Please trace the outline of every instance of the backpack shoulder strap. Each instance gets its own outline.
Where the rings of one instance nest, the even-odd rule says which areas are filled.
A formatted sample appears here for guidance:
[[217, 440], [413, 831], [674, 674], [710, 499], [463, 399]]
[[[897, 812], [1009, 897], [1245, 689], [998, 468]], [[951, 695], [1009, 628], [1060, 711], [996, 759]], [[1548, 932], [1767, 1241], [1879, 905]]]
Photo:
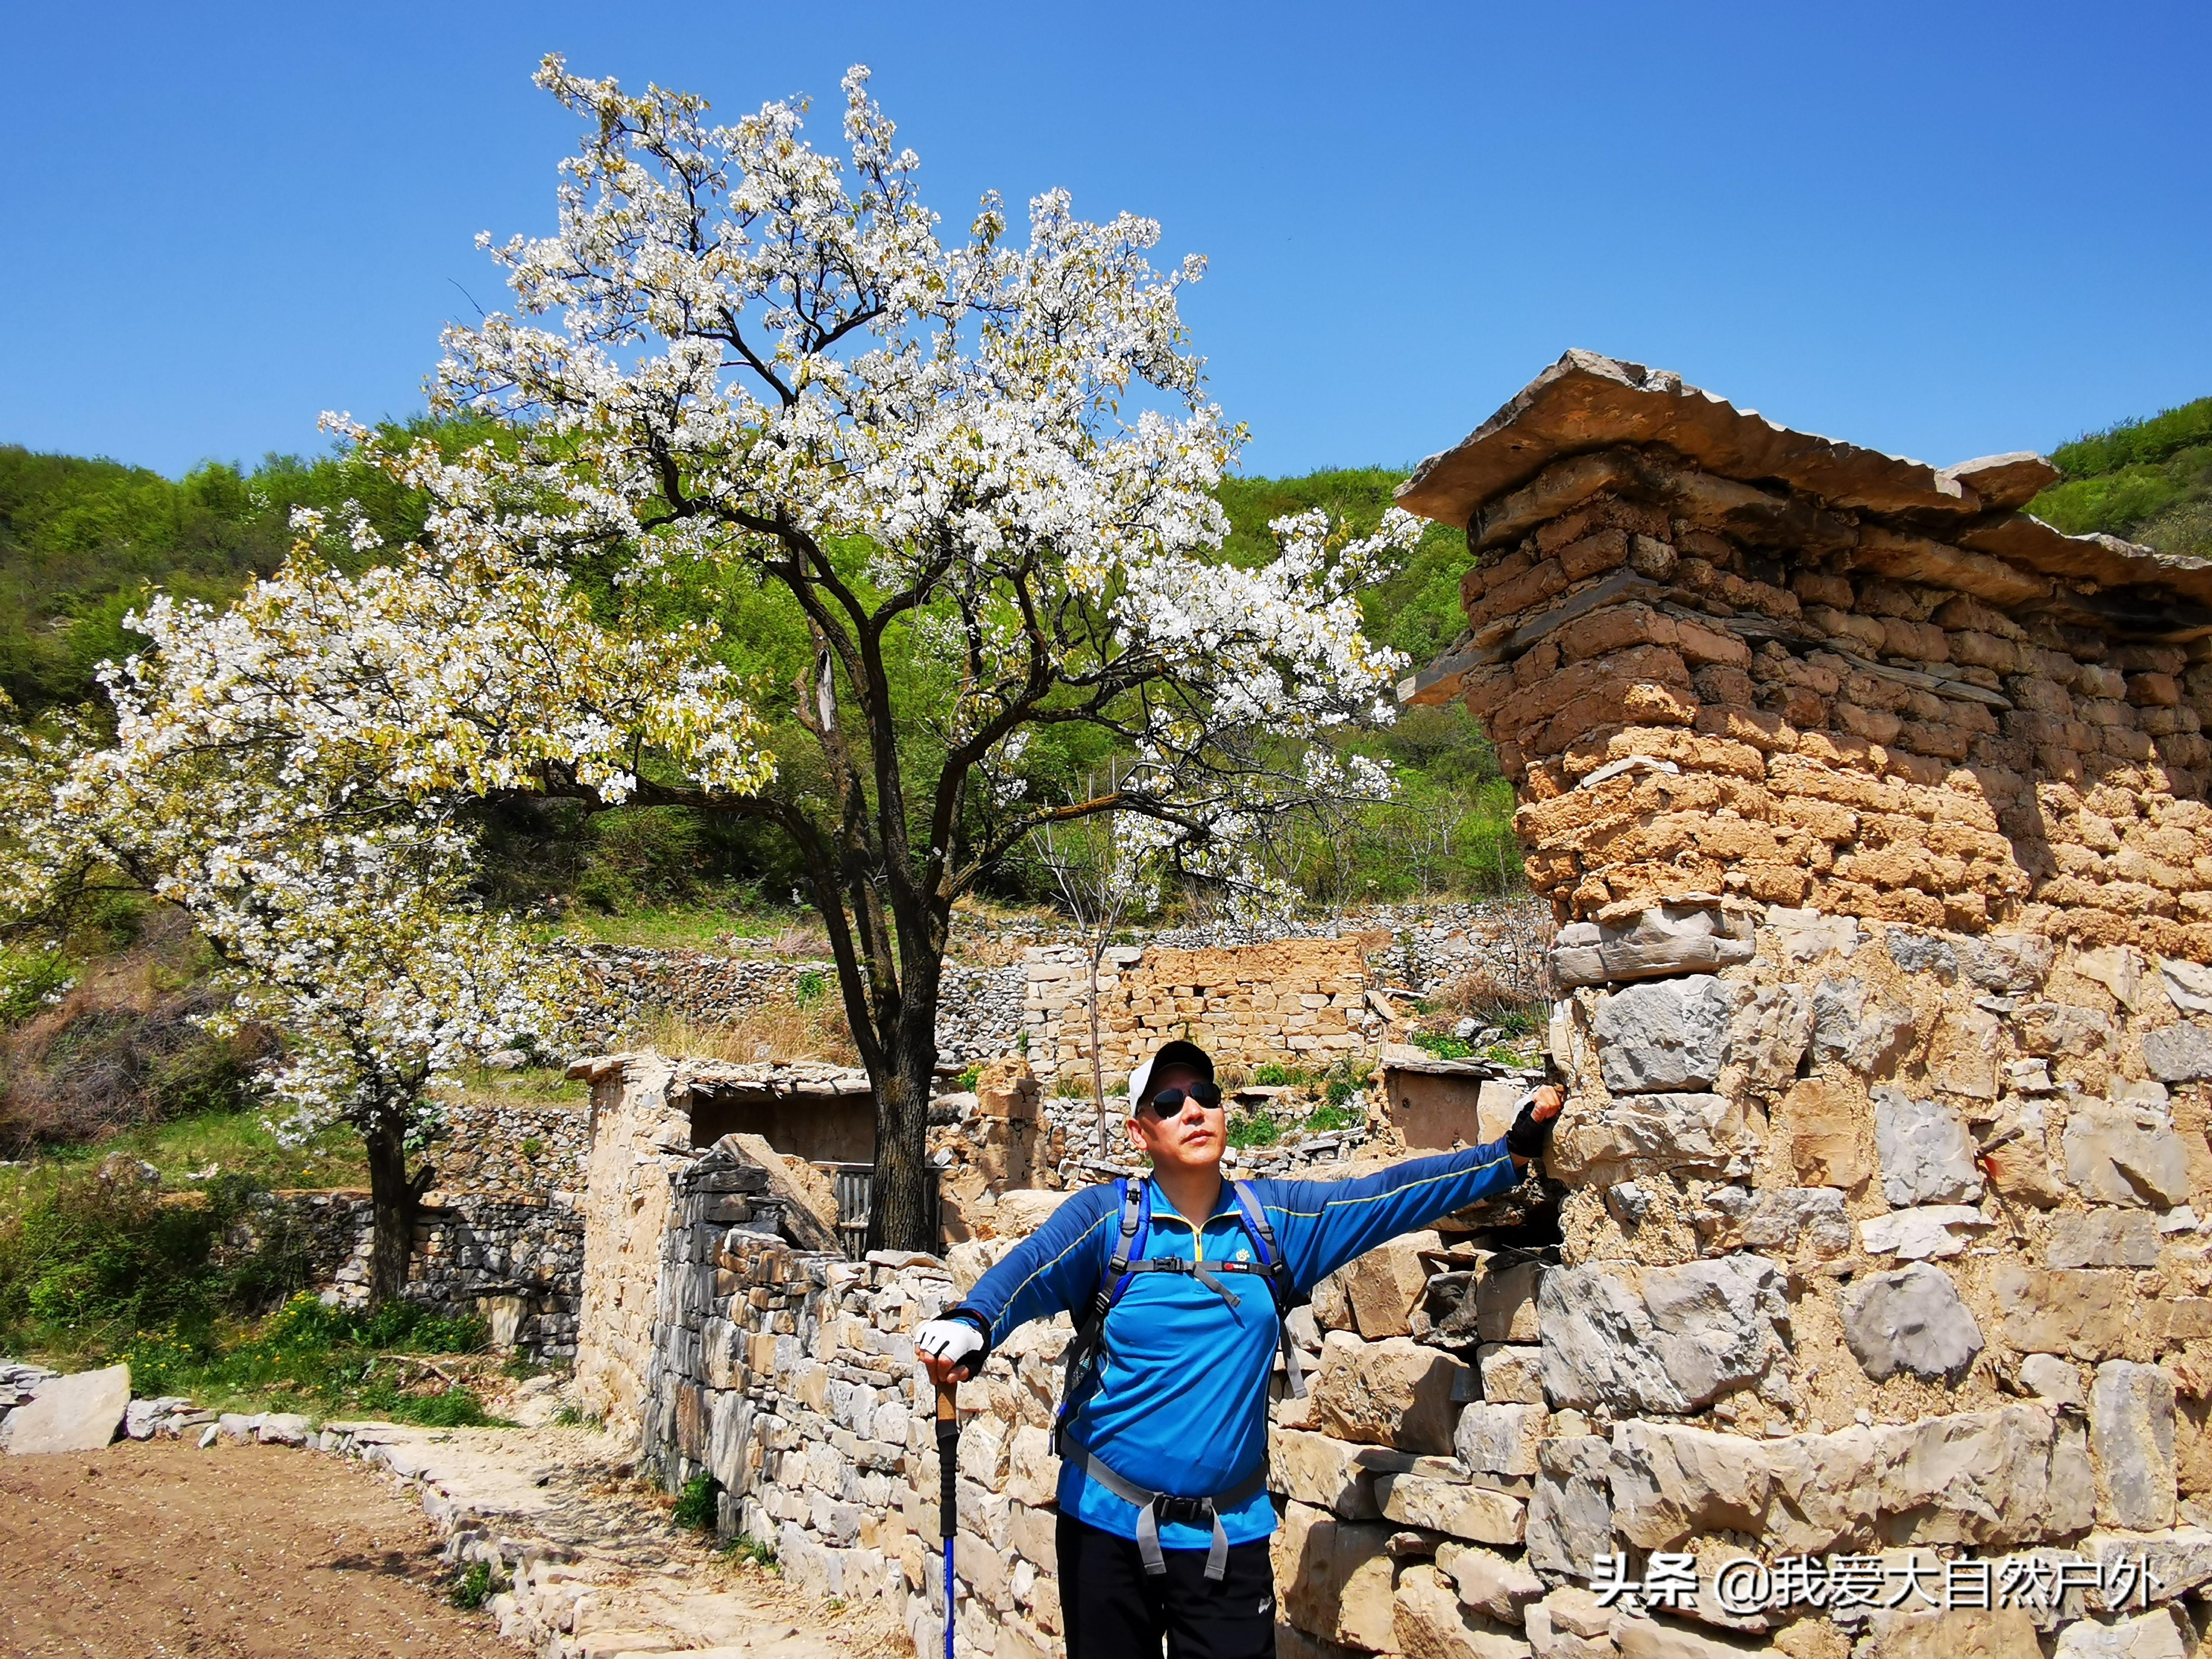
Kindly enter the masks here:
[[1088, 1306], [1078, 1316], [1075, 1332], [1064, 1357], [1060, 1407], [1054, 1427], [1055, 1448], [1059, 1448], [1068, 1423], [1095, 1369], [1107, 1316], [1133, 1278], [1132, 1262], [1141, 1239], [1149, 1235], [1149, 1183], [1120, 1179], [1118, 1235], [1109, 1261]]
[[1293, 1287], [1286, 1260], [1261, 1203], [1248, 1182], [1240, 1179], [1232, 1183], [1232, 1190], [1244, 1225], [1266, 1267], [1279, 1317], [1279, 1343], [1290, 1395], [1301, 1399], [1306, 1393], [1300, 1359], [1287, 1324], [1293, 1301]]
[[1240, 1179], [1232, 1183], [1232, 1190], [1244, 1225], [1261, 1254], [1262, 1262], [1275, 1289], [1279, 1307], [1287, 1308], [1291, 1296], [1288, 1267], [1272, 1227], [1257, 1197], [1248, 1182]]

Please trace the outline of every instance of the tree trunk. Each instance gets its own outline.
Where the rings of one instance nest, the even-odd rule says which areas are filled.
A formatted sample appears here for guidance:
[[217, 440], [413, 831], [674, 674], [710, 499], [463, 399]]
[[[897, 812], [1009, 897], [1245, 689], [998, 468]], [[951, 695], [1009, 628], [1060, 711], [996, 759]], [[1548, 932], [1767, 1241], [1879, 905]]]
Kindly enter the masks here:
[[927, 1113], [933, 1089], [937, 1050], [935, 1037], [936, 996], [910, 994], [886, 1054], [890, 1063], [886, 1075], [872, 1077], [876, 1097], [876, 1143], [867, 1248], [936, 1253], [941, 1247], [935, 1230], [932, 1187], [936, 1177], [927, 1164]]
[[373, 1224], [368, 1295], [372, 1308], [402, 1296], [406, 1284], [419, 1188], [407, 1176], [404, 1127], [396, 1115], [380, 1115], [365, 1134], [370, 1178]]
[[1103, 1080], [1099, 979], [1108, 935], [1103, 933], [1091, 956], [1087, 1000], [1092, 1079], [1099, 1114], [1099, 1154], [1103, 1158], [1109, 1154], [1109, 1116]]

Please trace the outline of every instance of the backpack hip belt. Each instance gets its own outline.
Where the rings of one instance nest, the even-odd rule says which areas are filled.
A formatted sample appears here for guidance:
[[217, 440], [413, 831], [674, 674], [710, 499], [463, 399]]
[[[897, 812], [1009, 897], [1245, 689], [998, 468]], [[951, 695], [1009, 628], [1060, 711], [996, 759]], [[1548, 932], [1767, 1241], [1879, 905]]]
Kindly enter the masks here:
[[1266, 1464], [1230, 1492], [1211, 1497], [1190, 1498], [1146, 1491], [1125, 1480], [1086, 1449], [1078, 1447], [1085, 1474], [1090, 1479], [1139, 1510], [1136, 1540], [1144, 1571], [1149, 1576], [1164, 1575], [1166, 1567], [1158, 1530], [1161, 1521], [1212, 1528], [1203, 1577], [1218, 1583], [1224, 1577], [1228, 1542], [1220, 1516], [1221, 1510], [1238, 1508], [1264, 1489]]

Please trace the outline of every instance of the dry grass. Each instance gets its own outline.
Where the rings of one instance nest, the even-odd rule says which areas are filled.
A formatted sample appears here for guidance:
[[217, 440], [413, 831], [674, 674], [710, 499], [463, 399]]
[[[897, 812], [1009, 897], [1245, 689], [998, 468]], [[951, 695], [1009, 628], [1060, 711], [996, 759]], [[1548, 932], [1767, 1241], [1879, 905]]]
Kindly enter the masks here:
[[701, 1021], [669, 1010], [655, 1013], [642, 1030], [643, 1041], [666, 1055], [744, 1062], [812, 1060], [848, 1066], [859, 1066], [860, 1060], [841, 1004], [831, 995], [808, 1010], [787, 1003], [764, 1006], [731, 1023]]

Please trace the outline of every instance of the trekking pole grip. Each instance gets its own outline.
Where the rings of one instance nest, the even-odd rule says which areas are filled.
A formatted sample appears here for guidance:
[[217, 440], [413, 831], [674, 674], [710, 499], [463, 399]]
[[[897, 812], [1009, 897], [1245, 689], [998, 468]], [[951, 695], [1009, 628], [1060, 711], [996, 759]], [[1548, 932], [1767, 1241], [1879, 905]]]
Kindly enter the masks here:
[[951, 1541], [957, 1531], [957, 1383], [939, 1382], [935, 1388], [935, 1425], [939, 1467], [939, 1513], [941, 1538]]

